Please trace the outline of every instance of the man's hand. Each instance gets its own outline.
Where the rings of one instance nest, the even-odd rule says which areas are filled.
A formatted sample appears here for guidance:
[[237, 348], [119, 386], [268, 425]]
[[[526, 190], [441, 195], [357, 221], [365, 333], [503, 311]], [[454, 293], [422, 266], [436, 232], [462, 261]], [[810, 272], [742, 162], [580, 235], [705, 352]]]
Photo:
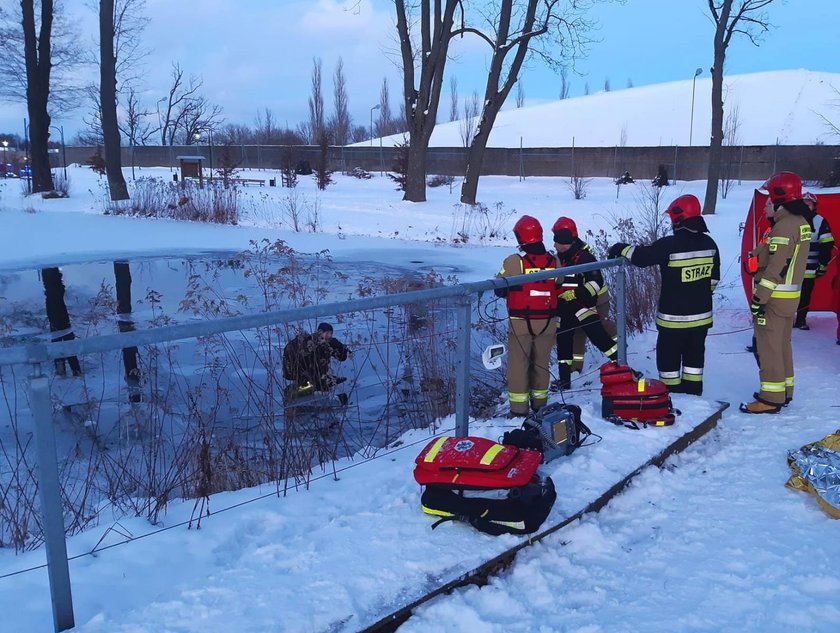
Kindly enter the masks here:
[[827, 266], [824, 264], [820, 264], [817, 269], [815, 273], [816, 278], [819, 278], [825, 275], [827, 271]]
[[559, 298], [564, 301], [571, 301], [575, 299], [575, 291], [573, 290], [567, 290], [559, 294]]
[[765, 306], [761, 304], [757, 303], [754, 297], [750, 307], [751, 312], [754, 317], [760, 317], [764, 315], [765, 310]]
[[623, 256], [622, 253], [629, 245], [625, 243], [616, 243], [610, 247], [607, 254], [609, 259], [614, 259]]

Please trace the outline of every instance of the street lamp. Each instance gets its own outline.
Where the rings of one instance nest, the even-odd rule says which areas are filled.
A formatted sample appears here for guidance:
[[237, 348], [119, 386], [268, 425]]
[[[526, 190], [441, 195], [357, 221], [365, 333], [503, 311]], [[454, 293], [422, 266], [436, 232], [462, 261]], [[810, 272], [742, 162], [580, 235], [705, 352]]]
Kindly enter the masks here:
[[380, 110], [380, 103], [370, 108], [370, 145], [373, 146], [373, 110]]
[[7, 150], [9, 142], [8, 140], [4, 140], [2, 141], [3, 149], [3, 174], [7, 174], [6, 168], [7, 160]]
[[695, 96], [696, 78], [703, 73], [702, 68], [698, 67], [695, 72], [693, 77], [692, 84], [692, 91], [691, 114], [690, 125], [689, 146], [692, 146], [693, 126], [694, 108]]
[[60, 135], [62, 150], [62, 158], [63, 170], [65, 182], [67, 181], [67, 173], [66, 166], [67, 168], [66, 157], [66, 149], [63, 130], [63, 126], [58, 127], [56, 126], [50, 126], [51, 129], [59, 130]]

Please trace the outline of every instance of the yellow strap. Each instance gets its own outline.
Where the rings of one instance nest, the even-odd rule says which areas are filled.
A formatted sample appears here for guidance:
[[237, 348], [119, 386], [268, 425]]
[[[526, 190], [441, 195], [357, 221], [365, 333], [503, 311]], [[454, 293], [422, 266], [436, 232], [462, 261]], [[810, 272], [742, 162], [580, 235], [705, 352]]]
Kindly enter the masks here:
[[493, 461], [500, 451], [504, 449], [504, 446], [500, 444], [495, 444], [486, 452], [480, 461], [480, 464], [484, 465], [488, 465], [493, 462]]
[[424, 459], [425, 462], [432, 462], [436, 457], [440, 450], [442, 446], [449, 438], [448, 436], [443, 436], [434, 443], [429, 451], [426, 455]]

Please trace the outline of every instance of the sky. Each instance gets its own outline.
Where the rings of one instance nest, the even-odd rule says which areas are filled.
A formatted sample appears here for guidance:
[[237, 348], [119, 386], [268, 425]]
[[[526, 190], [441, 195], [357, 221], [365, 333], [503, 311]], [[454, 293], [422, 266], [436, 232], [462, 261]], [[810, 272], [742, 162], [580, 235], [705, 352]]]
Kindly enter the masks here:
[[[715, 324], [707, 341], [704, 397], [673, 396], [680, 414], [672, 427], [633, 431], [602, 420], [595, 375], [601, 359], [590, 350], [584, 376], [576, 375], [566, 399], [582, 407], [584, 422], [603, 439], [540, 467], [556, 484], [559, 494], [545, 528], [574, 513], [717, 409], [716, 399], [731, 402], [715, 430], [661, 468], [647, 468], [601, 512], [587, 515], [520, 553], [514, 564], [483, 587], [465, 587], [423, 606], [398, 630], [464, 633], [667, 633], [831, 633], [840, 618], [840, 521], [830, 519], [810, 496], [786, 488], [788, 454], [840, 427], [836, 384], [840, 361], [834, 313], [809, 314], [810, 331], [795, 330], [796, 395], [792, 405], [777, 416], [749, 416], [736, 410], [759, 384], [754, 357], [745, 351], [751, 322], [739, 275], [740, 232], [757, 182], [738, 183], [707, 222], [722, 254], [721, 281], [715, 296]], [[278, 498], [272, 485], [214, 495], [200, 530], [181, 525], [194, 512], [194, 503], [173, 501], [157, 526], [139, 517], [116, 516], [98, 505], [99, 522], [69, 539], [70, 573], [78, 633], [354, 632], [524, 540], [510, 535], [491, 537], [454, 521], [431, 530], [434, 520], [420, 511], [420, 489], [412, 477], [413, 459], [435, 434], [452, 434], [453, 418], [405, 434], [371, 461], [360, 456], [314, 474], [311, 484]], [[176, 255], [207, 249], [242, 250], [251, 239], [283, 239], [300, 252], [328, 249], [340, 268], [373, 261], [386, 267], [421, 261], [464, 282], [489, 278], [514, 247], [510, 230], [518, 214], [512, 211], [499, 238], [455, 245], [455, 229], [463, 226], [454, 195], [444, 187], [430, 189], [426, 204], [403, 202], [387, 176], [360, 180], [341, 175], [325, 192], [317, 193], [313, 180], [301, 178], [296, 191], [299, 201], [320, 201], [322, 233], [294, 233], [282, 216], [283, 188], [252, 188], [241, 191], [244, 215], [239, 227], [102, 215], [102, 181], [88, 168], [70, 166], [71, 197], [60, 201], [21, 196], [18, 180], [0, 180], [0, 275], [7, 297], [46, 264], [109, 260], [118, 244], [118, 256]], [[638, 216], [643, 205], [642, 183], [617, 189], [609, 179], [593, 179], [585, 200], [574, 200], [564, 178], [482, 177], [482, 200], [533, 214], [546, 226], [561, 213], [574, 217], [580, 231], [609, 229], [612, 217]], [[0, 548], [0, 604], [5, 632], [51, 631], [48, 579], [44, 569], [9, 575], [44, 563], [43, 547], [18, 555]], [[628, 362], [648, 377], [656, 376], [653, 330], [629, 340]], [[516, 424], [504, 418], [471, 421], [470, 433], [494, 439]], [[120, 372], [103, 371], [98, 361], [87, 359], [85, 381], [106, 383], [107, 393], [121, 381]], [[78, 402], [78, 380], [55, 378], [50, 385], [55, 403]], [[702, 197], [704, 181], [679, 182], [663, 190], [665, 202], [688, 192]], [[65, 265], [67, 297], [81, 302], [76, 266]], [[170, 181], [169, 168], [150, 168], [141, 175]], [[184, 373], [202, 370], [203, 357], [179, 365]], [[155, 312], [145, 305], [136, 314], [139, 326]], [[350, 362], [335, 369], [351, 376]], [[120, 361], [116, 352], [101, 365]], [[172, 290], [155, 284], [165, 297]]]
[[[400, 80], [392, 3], [386, 0], [208, 0], [198, 4], [147, 0], [145, 13], [150, 20], [143, 39], [148, 52], [143, 69], [145, 106], [154, 112], [156, 101], [166, 93], [171, 62], [178, 61], [187, 73], [202, 77], [207, 98], [223, 107], [225, 122], [251, 124], [257, 112], [269, 107], [278, 121], [291, 127], [308, 117], [308, 101], [313, 57], [322, 59], [327, 111], [331, 111], [332, 74], [339, 57], [344, 61], [351, 113], [356, 124], [369, 125], [372, 106], [377, 105], [383, 78], [388, 78], [393, 113], [399, 111]], [[597, 3], [590, 16], [600, 24], [585, 57], [577, 61], [570, 82], [571, 96], [601, 90], [607, 78], [613, 91], [627, 86], [629, 81], [638, 86], [690, 78], [699, 67], [707, 77], [712, 58], [712, 26], [704, 0], [628, 0]], [[803, 68], [817, 71], [840, 72], [832, 24], [840, 23], [840, 4], [829, 0], [809, 0], [806, 13], [801, 2], [778, 0], [768, 9], [774, 26], [757, 49], [742, 38], [735, 38], [730, 48], [727, 72], [737, 74], [769, 70]], [[461, 99], [483, 88], [482, 76], [486, 68], [485, 44], [467, 37], [454, 43], [443, 90], [441, 121], [448, 111], [449, 75], [457, 78]], [[560, 77], [534, 61], [524, 72], [522, 80], [527, 105], [558, 98]], [[78, 22], [82, 41], [93, 44], [97, 21], [83, 3], [67, 2]], [[22, 134], [25, 107], [0, 102], [0, 129]], [[68, 139], [80, 128], [81, 110], [53, 122], [64, 127]]]

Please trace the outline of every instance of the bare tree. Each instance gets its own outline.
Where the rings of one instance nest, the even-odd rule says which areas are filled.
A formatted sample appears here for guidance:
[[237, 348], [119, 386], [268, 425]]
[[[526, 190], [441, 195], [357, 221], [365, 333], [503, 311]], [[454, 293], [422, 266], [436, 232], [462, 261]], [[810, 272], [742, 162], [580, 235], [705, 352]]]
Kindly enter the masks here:
[[343, 59], [339, 57], [333, 77], [333, 90], [334, 112], [333, 116], [330, 122], [333, 144], [342, 146], [348, 144], [351, 125], [351, 120], [349, 112], [349, 101], [346, 86], [346, 79], [343, 68]]
[[175, 117], [173, 129], [183, 131], [183, 143], [190, 146], [202, 135], [208, 131], [212, 132], [222, 122], [221, 115], [223, 109], [219, 106], [211, 103], [203, 96], [197, 96], [182, 103]]
[[[48, 106], [52, 115], [64, 114], [77, 107], [84, 95], [83, 88], [79, 81], [80, 69], [84, 62], [84, 58], [75, 24], [67, 19], [61, 8], [50, 3], [53, 14], [49, 44], [50, 48], [49, 102]], [[28, 82], [23, 23], [23, 7], [32, 3], [18, 3], [18, 9], [0, 7], [0, 97], [25, 103], [27, 99]]]
[[321, 73], [322, 63], [320, 58], [313, 58], [313, 66], [311, 78], [311, 93], [309, 99], [309, 124], [311, 132], [311, 141], [315, 144], [319, 143], [325, 127], [324, 108]]
[[130, 199], [125, 179], [122, 172], [120, 133], [117, 114], [117, 69], [117, 60], [115, 48], [115, 0], [100, 0], [99, 9], [100, 63], [100, 101], [106, 172], [111, 200], [116, 201]]
[[464, 100], [463, 109], [463, 115], [460, 121], [460, 128], [459, 130], [462, 142], [464, 147], [469, 147], [474, 136], [478, 121], [478, 117], [480, 110], [479, 95], [475, 90], [470, 98]]
[[34, 0], [21, 0], [23, 36], [27, 86], [26, 90], [29, 121], [30, 162], [32, 173], [32, 192], [51, 192], [54, 188], [49, 162], [48, 149], [49, 131], [51, 120], [48, 110], [50, 89], [51, 57], [51, 39], [54, 14], [53, 0], [40, 0], [40, 18], [36, 24]]
[[[834, 121], [821, 113], [816, 113], [822, 120], [829, 134], [840, 137], [840, 123]], [[836, 109], [840, 109], [840, 90], [830, 84], [830, 87], [838, 97], [834, 99], [831, 102], [832, 107]]]
[[587, 81], [584, 86], [584, 95], [586, 95], [586, 96], [590, 95], [590, 89], [589, 84]]
[[585, 18], [591, 3], [587, 0], [501, 0], [496, 7], [496, 12], [484, 16], [485, 30], [467, 27], [467, 31], [477, 35], [491, 47], [492, 52], [479, 124], [468, 152], [466, 173], [461, 188], [461, 203], [476, 204], [477, 189], [487, 142], [498, 113], [519, 77], [519, 73], [529, 52], [553, 67], [559, 67], [578, 56], [588, 43], [587, 34], [593, 24]]
[[380, 94], [377, 125], [376, 126], [376, 135], [380, 137], [390, 135], [395, 132], [393, 125], [390, 104], [389, 87], [387, 77], [384, 76], [380, 91]]
[[610, 81], [608, 77], [606, 77], [604, 83], [603, 90], [604, 92], [608, 92], [611, 90]]
[[517, 87], [517, 91], [515, 100], [516, 108], [518, 109], [523, 107], [525, 98], [525, 93], [523, 84], [521, 79], [516, 82]]
[[183, 110], [184, 104], [192, 99], [199, 91], [203, 83], [201, 79], [192, 75], [185, 81], [184, 72], [179, 63], [173, 61], [171, 73], [171, 84], [167, 96], [161, 100], [166, 102], [162, 118], [160, 131], [162, 145], [173, 145], [177, 131], [177, 114]]
[[457, 120], [458, 116], [458, 93], [457, 78], [453, 75], [450, 79], [450, 104], [449, 121], [451, 122]]
[[735, 175], [737, 160], [737, 151], [740, 144], [740, 137], [739, 133], [741, 123], [740, 118], [739, 105], [736, 103], [730, 107], [725, 119], [723, 145], [726, 149], [721, 172], [721, 195], [723, 199], [726, 199], [736, 179]]
[[627, 88], [629, 89], [634, 87], [634, 82], [633, 84], [632, 78], [628, 78], [627, 81]]
[[142, 146], [147, 145], [151, 137], [157, 131], [153, 124], [145, 120], [152, 115], [152, 111], [144, 109], [139, 102], [139, 98], [134, 87], [130, 86], [127, 90], [125, 102], [125, 116], [123, 122], [120, 123], [120, 133], [125, 136], [130, 146]]
[[278, 143], [279, 135], [279, 131], [275, 123], [274, 116], [272, 110], [266, 107], [263, 114], [258, 111], [254, 123], [254, 132], [252, 136], [254, 141], [260, 145], [269, 145]]
[[570, 84], [568, 78], [569, 68], [565, 65], [561, 66], [559, 73], [560, 75], [560, 90], [559, 97], [561, 100], [569, 98], [570, 88]]
[[[436, 122], [443, 79], [451, 38], [464, 31], [454, 27], [454, 15], [457, 8], [462, 5], [461, 0], [435, 0], [433, 10], [431, 0], [422, 0], [419, 10], [419, 20], [412, 15], [404, 0], [394, 0], [402, 66], [403, 94], [409, 138], [407, 149], [404, 200], [419, 202], [426, 200], [426, 160], [429, 141]], [[415, 34], [419, 36], [419, 46], [413, 38]]]
[[708, 7], [715, 26], [714, 47], [714, 61], [711, 71], [712, 80], [711, 103], [712, 114], [707, 183], [703, 208], [703, 214], [715, 214], [721, 167], [723, 138], [724, 134], [723, 80], [727, 49], [734, 34], [739, 33], [745, 36], [757, 47], [761, 33], [766, 32], [770, 26], [765, 10], [774, 0], [708, 0]]

